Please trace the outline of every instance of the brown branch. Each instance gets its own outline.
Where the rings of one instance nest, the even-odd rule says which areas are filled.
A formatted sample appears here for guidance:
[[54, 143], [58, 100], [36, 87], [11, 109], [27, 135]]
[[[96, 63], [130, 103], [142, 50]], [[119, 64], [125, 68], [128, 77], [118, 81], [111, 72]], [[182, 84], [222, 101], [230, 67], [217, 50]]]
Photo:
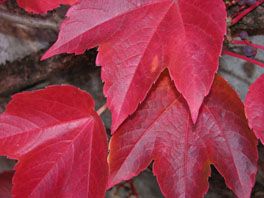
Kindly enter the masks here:
[[[44, 61], [40, 61], [41, 56], [42, 56], [46, 49], [39, 52], [30, 55], [22, 59], [18, 59], [18, 60], [11, 63], [8, 63], [4, 65], [0, 65], [0, 97], [5, 97], [32, 86], [40, 82], [42, 82], [61, 72], [71, 68], [76, 67], [82, 62], [84, 62], [88, 64], [89, 60], [86, 54], [81, 55], [77, 56], [73, 55], [59, 55], [48, 59]], [[86, 53], [93, 55], [95, 50], [91, 50]]]
[[57, 31], [59, 31], [59, 23], [54, 22], [49, 20], [39, 19], [31, 17], [28, 17], [20, 15], [15, 15], [8, 12], [2, 9], [0, 9], [0, 18], [10, 23], [13, 23], [27, 26], [33, 28], [47, 29], [51, 29]]

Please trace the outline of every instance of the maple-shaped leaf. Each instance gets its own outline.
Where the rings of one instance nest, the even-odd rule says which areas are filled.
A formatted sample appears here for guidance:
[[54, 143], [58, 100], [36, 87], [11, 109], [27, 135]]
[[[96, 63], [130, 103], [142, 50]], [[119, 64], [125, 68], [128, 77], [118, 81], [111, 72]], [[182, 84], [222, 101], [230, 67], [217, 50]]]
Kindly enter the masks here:
[[59, 6], [61, 5], [59, 4], [65, 4], [70, 5], [74, 4], [77, 0], [17, 0], [18, 5], [22, 8], [26, 10], [27, 12], [40, 14], [44, 14], [49, 10], [51, 10]]
[[12, 191], [12, 180], [14, 173], [13, 171], [7, 171], [0, 174], [0, 198], [12, 198], [11, 189]]
[[247, 121], [244, 114], [243, 105], [235, 91], [228, 85], [226, 81], [219, 76], [216, 77], [210, 93], [203, 102], [197, 122], [193, 126], [187, 104], [181, 94], [177, 91], [167, 75], [164, 75], [152, 89], [143, 104], [140, 105], [138, 110], [123, 123], [113, 136], [110, 142], [110, 154], [108, 159], [110, 167], [110, 175], [108, 187], [113, 186], [123, 180], [129, 179], [133, 176], [137, 175], [149, 165], [152, 160], [154, 160], [153, 171], [156, 176], [162, 192], [167, 198], [188, 197], [202, 197], [208, 191], [208, 177], [210, 174], [210, 164], [214, 165], [225, 179], [227, 186], [233, 190], [239, 198], [249, 198], [257, 169], [257, 141], [255, 136], [252, 131], [248, 128]]
[[254, 131], [257, 137], [261, 139], [262, 144], [264, 144], [264, 74], [262, 74], [256, 81], [256, 82], [251, 85], [248, 93], [245, 100], [245, 107], [246, 115], [248, 119], [249, 125]]
[[0, 155], [5, 155], [11, 158], [18, 159], [18, 163], [15, 167], [16, 172], [13, 180], [14, 186], [12, 192], [15, 198], [45, 198], [49, 197], [64, 198], [81, 198], [86, 197], [103, 198], [105, 193], [108, 176], [107, 153], [107, 136], [102, 121], [94, 110], [94, 102], [90, 95], [72, 86], [65, 85], [63, 86], [52, 86], [40, 91], [30, 92], [26, 92], [14, 95], [12, 101], [7, 107], [6, 111], [0, 116]]
[[105, 81], [104, 93], [107, 98], [107, 105], [112, 113], [112, 132], [131, 114], [135, 111], [139, 103], [143, 101], [152, 85], [164, 69], [168, 68], [178, 90], [183, 94], [189, 105], [193, 121], [195, 122], [204, 97], [208, 94], [216, 71], [218, 67], [218, 61], [226, 28], [225, 22], [226, 14], [225, 7], [222, 0], [212, 0], [208, 1], [202, 0], [132, 0], [128, 1], [118, 0], [81, 0], [69, 9], [66, 20], [61, 24], [61, 31], [57, 41], [46, 53], [42, 59], [65, 52], [70, 53], [81, 54], [87, 49], [99, 46], [99, 52], [96, 63], [102, 65], [102, 80]]

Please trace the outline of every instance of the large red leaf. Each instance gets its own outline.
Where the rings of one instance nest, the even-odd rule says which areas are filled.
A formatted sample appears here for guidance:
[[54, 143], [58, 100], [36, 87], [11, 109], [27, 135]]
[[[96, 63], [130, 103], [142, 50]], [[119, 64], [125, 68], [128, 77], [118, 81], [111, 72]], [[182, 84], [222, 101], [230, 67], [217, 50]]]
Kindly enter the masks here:
[[102, 122], [97, 114], [94, 110], [94, 101], [88, 94], [74, 87], [73, 86], [55, 86], [49, 87], [43, 90], [32, 92], [25, 92], [21, 94], [16, 94], [4, 113], [0, 116], [0, 155], [6, 155], [9, 157], [18, 159], [18, 163], [15, 167], [16, 172], [14, 176], [14, 186], [13, 190], [14, 198], [28, 198], [51, 197], [62, 198], [69, 197], [80, 198], [87, 197], [100, 198], [104, 197], [108, 175], [107, 154], [107, 139], [105, 130]]
[[158, 180], [161, 189], [166, 198], [187, 197], [201, 197], [208, 191], [208, 177], [210, 174], [210, 164], [213, 164], [224, 177], [227, 185], [241, 198], [249, 198], [257, 169], [257, 150], [256, 146], [257, 142], [253, 132], [249, 130], [243, 109], [243, 105], [236, 93], [220, 76], [216, 76], [211, 92], [202, 105], [196, 125], [192, 123], [186, 102], [183, 98], [176, 90], [168, 76], [163, 76], [161, 80], [156, 84], [144, 102], [135, 113], [126, 120], [112, 137], [110, 145], [110, 154], [108, 159], [110, 166], [110, 172], [109, 187], [138, 174], [149, 165], [152, 160], [154, 160], [153, 170]]
[[8, 172], [4, 172], [0, 174], [0, 198], [12, 198], [11, 190], [13, 185], [12, 184], [12, 180], [14, 172], [12, 171], [6, 171]]
[[245, 100], [245, 107], [246, 115], [248, 119], [249, 125], [254, 131], [257, 137], [261, 139], [262, 144], [264, 144], [264, 74], [262, 74], [256, 81], [256, 82], [251, 85], [248, 93]]
[[225, 7], [222, 0], [212, 0], [208, 1], [202, 0], [132, 0], [128, 1], [116, 0], [81, 0], [68, 11], [67, 18], [62, 25], [58, 40], [43, 57], [43, 60], [53, 55], [66, 52], [80, 54], [87, 49], [100, 45], [96, 64], [102, 64], [102, 78], [105, 82], [104, 93], [107, 97], [107, 104], [112, 113], [112, 132], [131, 114], [135, 111], [139, 103], [143, 101], [148, 91], [164, 69], [168, 68], [178, 90], [183, 94], [189, 105], [193, 121], [195, 122], [203, 99], [209, 92], [216, 71], [218, 67], [218, 58], [221, 50], [223, 38], [225, 31], [225, 20], [226, 16]]
[[17, 0], [19, 6], [23, 8], [27, 11], [31, 13], [45, 14], [48, 10], [51, 10], [59, 6], [61, 5], [59, 4], [66, 4], [70, 5], [74, 4], [77, 0]]

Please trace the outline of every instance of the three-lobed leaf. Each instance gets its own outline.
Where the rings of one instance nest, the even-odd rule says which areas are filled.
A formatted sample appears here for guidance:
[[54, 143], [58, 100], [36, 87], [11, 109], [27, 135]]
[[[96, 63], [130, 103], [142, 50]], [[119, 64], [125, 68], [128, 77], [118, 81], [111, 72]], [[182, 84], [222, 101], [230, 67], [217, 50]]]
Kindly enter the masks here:
[[213, 164], [224, 177], [228, 187], [232, 189], [239, 198], [249, 198], [251, 193], [251, 189], [255, 182], [255, 174], [257, 170], [257, 150], [256, 146], [257, 142], [255, 136], [248, 127], [244, 113], [243, 104], [233, 89], [228, 85], [226, 81], [219, 76], [216, 77], [210, 93], [205, 99], [201, 107], [199, 116], [195, 125], [193, 125], [187, 104], [182, 96], [175, 88], [168, 75], [164, 74], [152, 89], [143, 104], [140, 105], [138, 110], [124, 122], [113, 136], [110, 142], [110, 154], [108, 159], [110, 167], [110, 176], [108, 186], [109, 187], [138, 174], [148, 166], [152, 160], [154, 160], [153, 171], [156, 176], [162, 191], [166, 198], [185, 197], [202, 197], [208, 191], [208, 177], [210, 174], [210, 164]]
[[22, 8], [24, 8], [27, 12], [40, 14], [44, 14], [49, 10], [51, 10], [59, 6], [61, 5], [59, 4], [65, 4], [70, 5], [74, 4], [77, 0], [41, 0], [17, 0], [18, 5]]
[[14, 95], [12, 101], [7, 107], [6, 111], [0, 116], [0, 154], [13, 158], [18, 159], [18, 163], [15, 167], [16, 172], [13, 180], [14, 186], [12, 192], [15, 198], [37, 197], [39, 198], [54, 197], [61, 198], [70, 197], [78, 198], [89, 197], [100, 198], [104, 197], [108, 177], [107, 152], [107, 139], [105, 130], [102, 121], [94, 110], [94, 102], [90, 95], [74, 87], [65, 85], [63, 86], [52, 86], [40, 91], [30, 92], [26, 92]]
[[245, 100], [245, 107], [246, 115], [248, 119], [249, 125], [254, 131], [257, 137], [261, 139], [262, 144], [264, 144], [264, 90], [264, 74], [262, 74], [256, 81], [256, 82], [251, 85], [248, 93]]
[[143, 101], [152, 85], [164, 69], [168, 68], [171, 77], [174, 81], [177, 88], [187, 101], [194, 122], [196, 121], [200, 107], [204, 98], [209, 92], [216, 71], [218, 67], [218, 61], [226, 28], [225, 22], [226, 14], [225, 7], [222, 0], [212, 0], [208, 1], [200, 0], [133, 0], [129, 1], [111, 0], [100, 1], [96, 0], [81, 0], [69, 9], [66, 20], [61, 24], [61, 30], [57, 42], [44, 54], [43, 59], [63, 52], [81, 54], [87, 49], [99, 46], [99, 52], [96, 63], [102, 65], [102, 80], [105, 81], [104, 93], [107, 98], [107, 104], [112, 113], [112, 134], [125, 119], [136, 110], [139, 103]]

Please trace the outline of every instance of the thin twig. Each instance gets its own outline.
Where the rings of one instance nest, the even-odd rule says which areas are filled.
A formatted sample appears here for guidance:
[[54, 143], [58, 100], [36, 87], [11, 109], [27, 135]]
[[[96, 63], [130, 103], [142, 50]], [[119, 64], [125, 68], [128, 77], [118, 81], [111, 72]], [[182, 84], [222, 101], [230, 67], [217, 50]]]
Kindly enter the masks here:
[[240, 7], [239, 10], [231, 17], [233, 18], [238, 17], [236, 16], [240, 15], [240, 11], [245, 9], [246, 8], [248, 7], [245, 5], [244, 5]]
[[47, 20], [31, 18], [32, 17], [27, 17], [19, 15], [15, 15], [8, 12], [4, 10], [0, 9], [0, 18], [5, 20], [6, 21], [11, 23], [20, 24], [34, 28], [47, 29], [52, 29], [56, 31], [59, 31], [59, 25], [58, 23]]
[[240, 45], [250, 45], [250, 46], [264, 50], [264, 46], [263, 46], [249, 42], [234, 40], [230, 43]]
[[104, 104], [104, 105], [100, 107], [97, 111], [97, 114], [100, 116], [107, 108], [107, 104]]
[[223, 50], [222, 49], [222, 53], [225, 54], [235, 57], [242, 59], [257, 65], [263, 67], [264, 67], [264, 63], [262, 63], [253, 59], [246, 57], [242, 55], [236, 53]]
[[139, 197], [135, 187], [134, 184], [134, 180], [130, 180], [129, 182], [131, 189], [131, 194], [130, 192], [129, 196], [135, 196], [133, 197], [138, 198]]
[[264, 0], [260, 0], [256, 2], [257, 3], [253, 5], [248, 8], [241, 13], [233, 19], [232, 24], [233, 25], [235, 24], [246, 15], [254, 9], [259, 5], [264, 2]]

